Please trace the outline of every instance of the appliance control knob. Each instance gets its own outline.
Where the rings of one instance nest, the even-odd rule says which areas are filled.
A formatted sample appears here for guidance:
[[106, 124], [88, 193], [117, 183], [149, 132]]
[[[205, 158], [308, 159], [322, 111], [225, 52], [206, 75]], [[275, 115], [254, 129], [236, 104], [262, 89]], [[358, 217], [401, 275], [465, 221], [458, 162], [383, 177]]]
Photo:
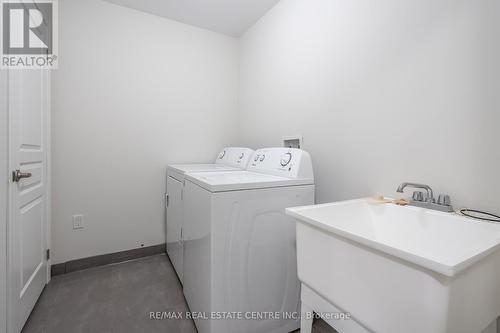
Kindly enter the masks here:
[[243, 159], [244, 155], [244, 153], [241, 153], [241, 155], [239, 157], [240, 160]]
[[255, 162], [259, 160], [260, 155], [256, 155], [254, 159]]
[[260, 158], [260, 162], [264, 161], [265, 157], [265, 155], [262, 155]]
[[284, 167], [287, 166], [289, 164], [292, 158], [292, 154], [289, 152], [282, 155], [280, 163], [282, 164], [280, 165]]
[[224, 149], [219, 155], [219, 159], [223, 159], [226, 153], [226, 152]]

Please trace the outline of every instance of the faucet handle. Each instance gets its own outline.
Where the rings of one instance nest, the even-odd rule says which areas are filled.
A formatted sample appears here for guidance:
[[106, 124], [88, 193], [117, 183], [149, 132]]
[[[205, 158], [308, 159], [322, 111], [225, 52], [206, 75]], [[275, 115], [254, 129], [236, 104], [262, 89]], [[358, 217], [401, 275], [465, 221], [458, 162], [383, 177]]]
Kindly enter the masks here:
[[423, 192], [419, 191], [414, 191], [413, 194], [412, 199], [415, 201], [424, 201], [424, 196]]
[[440, 194], [438, 198], [438, 204], [444, 206], [451, 206], [451, 199], [449, 195], [441, 194]]

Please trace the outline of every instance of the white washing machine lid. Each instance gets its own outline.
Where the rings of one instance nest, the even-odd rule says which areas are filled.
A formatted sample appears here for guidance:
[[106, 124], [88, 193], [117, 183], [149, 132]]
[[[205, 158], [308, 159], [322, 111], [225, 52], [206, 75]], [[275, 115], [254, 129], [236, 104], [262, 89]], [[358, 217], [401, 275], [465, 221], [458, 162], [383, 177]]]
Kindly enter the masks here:
[[258, 189], [289, 186], [306, 185], [314, 185], [314, 179], [295, 179], [248, 171], [237, 171], [235, 172], [215, 172], [187, 173], [185, 176], [187, 180], [211, 192], [219, 192], [241, 190]]
[[206, 172], [237, 171], [241, 171], [241, 169], [236, 167], [227, 166], [222, 164], [174, 164], [172, 165], [168, 165], [167, 168], [169, 171], [173, 171], [178, 173], [183, 174], [190, 172]]

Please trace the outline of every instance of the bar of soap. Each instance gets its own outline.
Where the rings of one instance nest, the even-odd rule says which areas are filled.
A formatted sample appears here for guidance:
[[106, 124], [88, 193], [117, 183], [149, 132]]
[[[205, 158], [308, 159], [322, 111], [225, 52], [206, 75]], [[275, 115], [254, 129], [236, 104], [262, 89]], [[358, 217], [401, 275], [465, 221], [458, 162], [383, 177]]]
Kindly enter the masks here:
[[405, 199], [397, 199], [393, 201], [393, 203], [398, 205], [405, 206], [409, 204], [409, 201]]

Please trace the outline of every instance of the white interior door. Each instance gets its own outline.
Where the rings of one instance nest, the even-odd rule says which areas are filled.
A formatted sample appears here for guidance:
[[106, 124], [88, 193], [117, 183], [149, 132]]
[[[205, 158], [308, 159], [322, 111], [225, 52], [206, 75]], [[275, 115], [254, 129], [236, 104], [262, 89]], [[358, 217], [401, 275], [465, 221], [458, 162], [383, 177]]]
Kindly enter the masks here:
[[9, 74], [9, 163], [11, 171], [26, 178], [16, 179], [11, 175], [9, 187], [8, 255], [8, 286], [9, 292], [8, 315], [8, 332], [20, 332], [32, 309], [48, 280], [48, 269], [46, 253], [47, 247], [47, 212], [48, 207], [47, 184], [47, 168], [48, 130], [49, 99], [48, 70], [11, 70]]

